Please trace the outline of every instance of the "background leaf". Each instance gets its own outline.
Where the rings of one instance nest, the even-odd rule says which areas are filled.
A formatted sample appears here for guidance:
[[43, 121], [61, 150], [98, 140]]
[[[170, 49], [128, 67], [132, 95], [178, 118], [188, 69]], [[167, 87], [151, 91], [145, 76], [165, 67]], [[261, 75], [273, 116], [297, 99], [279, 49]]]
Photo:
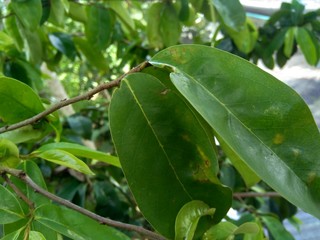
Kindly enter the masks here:
[[176, 216], [183, 205], [192, 200], [202, 200], [211, 207], [217, 209], [212, 222], [219, 222], [229, 209], [231, 201], [231, 193], [229, 189], [221, 185], [216, 177], [217, 163], [212, 133], [206, 124], [175, 92], [164, 85], [156, 78], [147, 74], [139, 73], [129, 75], [122, 82], [121, 86], [113, 95], [110, 107], [110, 120], [111, 132], [122, 167], [131, 190], [134, 195], [139, 207], [148, 221], [162, 234], [170, 238], [174, 238], [174, 224]]
[[77, 144], [70, 143], [64, 142], [60, 142], [58, 143], [52, 143], [43, 145], [33, 153], [37, 153], [42, 152], [49, 150], [55, 149], [59, 149], [70, 153], [76, 156], [94, 159], [110, 164], [121, 168], [120, 163], [118, 158], [102, 152], [93, 150], [87, 147]]
[[191, 45], [171, 47], [157, 54], [151, 61], [153, 65], [161, 67], [167, 66], [172, 68], [171, 79], [175, 85], [193, 106], [215, 130], [217, 137], [227, 144], [236, 154], [268, 184], [288, 200], [309, 213], [320, 218], [319, 204], [320, 200], [320, 162], [318, 161], [320, 136], [318, 128], [307, 105], [297, 93], [283, 83], [246, 61], [228, 53], [210, 47]]
[[56, 149], [52, 149], [41, 152], [37, 152], [34, 156], [45, 159], [46, 160], [57, 164], [60, 165], [68, 167], [88, 175], [94, 175], [94, 174], [84, 162], [73, 155], [72, 154], [62, 150]]
[[33, 116], [40, 112], [44, 110], [42, 103], [39, 97], [30, 87], [23, 83], [14, 79], [9, 78], [5, 77], [0, 77], [0, 116], [4, 122], [9, 123], [9, 124], [18, 122]]
[[303, 27], [299, 27], [297, 28], [296, 29], [296, 40], [299, 46], [305, 57], [305, 58], [309, 64], [315, 66], [317, 63], [319, 59], [318, 52], [319, 44], [316, 43], [318, 42], [314, 42], [311, 36], [309, 31], [305, 28]]
[[117, 230], [105, 225], [102, 225], [88, 217], [81, 214], [72, 210], [62, 207], [50, 204], [44, 205], [36, 209], [35, 215], [35, 221], [39, 222], [42, 225], [52, 229], [72, 239], [77, 240], [102, 240], [106, 239], [119, 240], [129, 240], [130, 238], [125, 235]]
[[0, 186], [0, 194], [1, 198], [0, 205], [0, 224], [5, 224], [15, 222], [21, 219], [23, 219], [24, 215], [24, 214], [18, 200], [17, 199], [10, 191], [1, 185]]

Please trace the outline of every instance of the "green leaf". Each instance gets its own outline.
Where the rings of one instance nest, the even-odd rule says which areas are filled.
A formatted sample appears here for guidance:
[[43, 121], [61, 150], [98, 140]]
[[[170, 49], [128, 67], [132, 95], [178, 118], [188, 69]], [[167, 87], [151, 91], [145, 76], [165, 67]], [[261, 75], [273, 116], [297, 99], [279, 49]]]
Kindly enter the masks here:
[[285, 240], [294, 240], [294, 237], [287, 231], [283, 225], [277, 218], [269, 216], [262, 216], [262, 220], [265, 224], [273, 237], [278, 239]]
[[17, 198], [7, 189], [1, 185], [0, 186], [0, 194], [1, 198], [0, 205], [0, 224], [5, 224], [15, 222], [23, 218], [24, 218], [24, 214], [22, 210], [21, 206]]
[[4, 122], [9, 124], [18, 122], [33, 116], [40, 112], [44, 111], [44, 108], [39, 97], [30, 87], [23, 83], [14, 79], [9, 78], [5, 77], [0, 77], [0, 117]]
[[71, 2], [69, 2], [70, 6], [68, 14], [73, 20], [85, 23], [87, 22], [87, 15], [85, 10], [85, 6], [82, 5], [77, 3]]
[[0, 134], [0, 139], [4, 138], [9, 140], [16, 144], [29, 141], [34, 140], [41, 138], [42, 135], [43, 137], [43, 130], [39, 129], [33, 129], [33, 127], [29, 125], [15, 130], [3, 133]]
[[36, 209], [35, 214], [35, 220], [41, 224], [58, 232], [72, 239], [77, 240], [103, 240], [107, 239], [118, 240], [129, 240], [130, 238], [125, 235], [117, 230], [105, 225], [102, 225], [88, 217], [81, 214], [72, 210], [62, 207], [50, 204], [44, 205]]
[[160, 31], [163, 42], [166, 47], [168, 47], [177, 44], [180, 38], [181, 33], [182, 29], [179, 19], [178, 15], [173, 5], [174, 4], [169, 3], [168, 4], [164, 4], [164, 8], [162, 9], [160, 21]]
[[16, 240], [21, 239], [20, 237], [22, 232], [25, 228], [24, 226], [23, 228], [21, 228], [13, 232], [2, 237], [0, 240]]
[[316, 66], [319, 60], [318, 51], [319, 45], [312, 39], [311, 34], [308, 29], [307, 29], [303, 27], [298, 27], [296, 28], [295, 37], [297, 42], [305, 58], [310, 65]]
[[121, 164], [130, 188], [134, 195], [139, 207], [146, 218], [159, 232], [169, 238], [174, 238], [174, 225], [176, 216], [183, 205], [194, 199], [204, 201], [212, 208], [217, 208], [212, 222], [218, 222], [224, 217], [230, 206], [231, 200], [231, 189], [221, 186], [216, 176], [218, 168], [213, 137], [211, 130], [201, 118], [175, 91], [162, 84], [158, 79], [150, 75], [142, 73], [128, 75], [121, 83], [121, 87], [114, 92], [110, 106], [110, 125], [112, 135]]
[[59, 26], [63, 26], [65, 19], [65, 8], [64, 4], [62, 0], [57, 0], [59, 1], [51, 1], [49, 2], [50, 6], [50, 10], [49, 21], [54, 24]]
[[7, 139], [1, 139], [0, 137], [0, 167], [4, 167], [15, 168], [20, 163], [19, 154], [19, 150], [18, 148], [14, 143]]
[[33, 152], [33, 153], [37, 153], [49, 150], [55, 149], [59, 149], [70, 153], [76, 156], [94, 159], [113, 165], [119, 167], [121, 167], [120, 163], [118, 158], [102, 152], [90, 149], [90, 148], [77, 144], [70, 143], [64, 142], [61, 142], [57, 143], [52, 143], [41, 146], [40, 148]]
[[60, 165], [68, 167], [88, 175], [94, 175], [94, 174], [84, 162], [76, 157], [72, 154], [62, 150], [58, 150], [52, 149], [51, 150], [47, 150], [42, 152], [36, 153], [33, 155], [35, 156]]
[[87, 14], [88, 18], [85, 27], [85, 33], [88, 40], [92, 47], [101, 50], [105, 49], [109, 44], [111, 40], [112, 32], [114, 28], [114, 16], [113, 12], [109, 9], [107, 9], [102, 6], [97, 6], [93, 5], [87, 7]]
[[46, 239], [42, 233], [37, 231], [30, 231], [29, 236], [29, 240], [46, 240]]
[[198, 223], [201, 217], [206, 216], [213, 216], [215, 211], [215, 209], [210, 208], [207, 204], [201, 201], [195, 200], [184, 205], [179, 212], [176, 218], [175, 227], [175, 240], [192, 240], [194, 236]]
[[160, 30], [161, 13], [163, 9], [164, 5], [164, 3], [160, 2], [156, 2], [151, 5], [148, 10], [147, 15], [147, 24], [146, 31], [148, 40], [151, 47], [160, 49], [163, 47], [163, 43]]
[[257, 223], [251, 222], [247, 222], [243, 224], [238, 227], [235, 225], [229, 222], [221, 222], [218, 224], [213, 226], [204, 234], [203, 239], [204, 240], [217, 240], [234, 239], [234, 235], [245, 234], [249, 235], [252, 234], [256, 235], [260, 232], [260, 228]]
[[[233, 233], [237, 228], [237, 226], [229, 222], [221, 222], [216, 225], [212, 226], [203, 236], [203, 240], [222, 240], [229, 239], [232, 235], [233, 237]], [[233, 239], [232, 237], [231, 239]]]
[[126, 3], [122, 1], [109, 1], [108, 4], [111, 9], [115, 12], [123, 24], [132, 31], [133, 30], [135, 30], [135, 24], [133, 19], [129, 11], [128, 10], [128, 4], [124, 4]]
[[13, 44], [14, 44], [13, 39], [4, 32], [0, 31], [0, 50], [3, 51], [10, 49]]
[[239, 0], [212, 0], [214, 5], [223, 21], [226, 25], [236, 31], [238, 31], [245, 25], [246, 17], [244, 9]]
[[4, 24], [4, 28], [5, 30], [12, 39], [14, 42], [17, 49], [17, 50], [21, 51], [23, 47], [23, 40], [19, 31], [17, 24], [17, 18], [15, 17], [10, 17], [3, 19]]
[[40, 23], [42, 16], [42, 9], [41, 0], [30, 0], [26, 1], [16, 0], [11, 0], [11, 5], [12, 9], [21, 22], [25, 28], [32, 31], [36, 30]]
[[70, 60], [74, 60], [75, 56], [76, 58], [77, 52], [75, 46], [70, 35], [65, 33], [57, 32], [48, 35], [49, 39], [53, 46], [57, 49], [62, 53], [66, 55]]
[[318, 128], [307, 105], [297, 93], [280, 81], [248, 62], [235, 56], [217, 49], [204, 46], [190, 45], [181, 45], [166, 49], [153, 57], [150, 63], [159, 67], [172, 67], [171, 79], [177, 88], [192, 105], [213, 128], [219, 139], [229, 146], [237, 156], [256, 172], [258, 176], [288, 200], [310, 214], [320, 218], [320, 211], [319, 207], [320, 201], [320, 163], [317, 159], [320, 154], [319, 142], [320, 137]]
[[[45, 182], [43, 178], [42, 173], [37, 164], [32, 161], [24, 161], [19, 165], [18, 169], [20, 169], [24, 171], [37, 185], [46, 190], [47, 190], [47, 188]], [[27, 186], [24, 182], [17, 178], [12, 178], [11, 181], [33, 202], [34, 202], [36, 207], [41, 206], [41, 205], [50, 203], [51, 201], [47, 198], [34, 191], [31, 187]], [[25, 214], [29, 214], [29, 207], [25, 202], [21, 201], [19, 202], [22, 206], [25, 213]]]
[[106, 60], [103, 55], [98, 49], [93, 47], [89, 42], [84, 39], [77, 37], [75, 39], [74, 37], [74, 42], [78, 48], [83, 54], [85, 56], [89, 63], [96, 67], [98, 69], [104, 71], [108, 70], [108, 66]]
[[284, 44], [284, 55], [289, 58], [291, 57], [293, 50], [294, 43], [294, 39], [295, 31], [296, 27], [292, 27], [288, 29], [285, 35]]

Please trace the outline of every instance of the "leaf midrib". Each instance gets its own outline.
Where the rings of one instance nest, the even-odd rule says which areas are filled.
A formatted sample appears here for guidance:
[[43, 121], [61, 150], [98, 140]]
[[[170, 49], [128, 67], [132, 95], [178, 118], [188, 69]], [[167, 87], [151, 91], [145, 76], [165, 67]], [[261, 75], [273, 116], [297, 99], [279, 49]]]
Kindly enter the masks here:
[[169, 157], [165, 150], [163, 145], [158, 137], [151, 124], [151, 123], [148, 118], [139, 101], [129, 83], [127, 79], [125, 79], [125, 83], [127, 84], [128, 88], [142, 113], [147, 122], [147, 123], [151, 130], [154, 136], [163, 152], [175, 176], [177, 180], [181, 186], [183, 190], [190, 199], [193, 200], [193, 199], [188, 192], [184, 185], [181, 181], [171, 162]]

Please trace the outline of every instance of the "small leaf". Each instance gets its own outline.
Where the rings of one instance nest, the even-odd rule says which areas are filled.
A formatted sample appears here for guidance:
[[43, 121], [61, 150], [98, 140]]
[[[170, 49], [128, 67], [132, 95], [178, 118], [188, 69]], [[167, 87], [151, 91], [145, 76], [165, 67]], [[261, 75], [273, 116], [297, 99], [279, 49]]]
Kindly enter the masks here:
[[180, 210], [176, 218], [175, 227], [175, 240], [192, 240], [194, 236], [198, 223], [201, 217], [206, 216], [213, 216], [215, 209], [210, 208], [208, 205], [201, 201], [195, 200], [185, 204]]
[[129, 11], [128, 10], [128, 6], [129, 5], [122, 1], [109, 1], [108, 4], [111, 9], [115, 12], [123, 24], [130, 30], [135, 30], [135, 24], [133, 19], [131, 16]]
[[245, 24], [246, 18], [245, 11], [239, 0], [212, 0], [214, 5], [223, 21], [226, 25], [236, 31], [239, 31]]
[[247, 222], [243, 224], [238, 227], [234, 232], [235, 235], [240, 234], [258, 234], [260, 230], [260, 229], [257, 223], [251, 222]]
[[319, 59], [318, 52], [319, 45], [312, 39], [311, 34], [308, 29], [307, 29], [303, 27], [297, 27], [296, 30], [295, 34], [296, 40], [305, 58], [309, 64], [314, 66], [318, 63]]
[[25, 228], [24, 226], [23, 228], [21, 228], [2, 237], [0, 240], [19, 240], [22, 238], [19, 236], [23, 235], [21, 234]]
[[13, 16], [11, 17], [10, 17], [3, 19], [4, 25], [4, 29], [12, 39], [14, 42], [17, 49], [17, 50], [21, 51], [23, 47], [23, 40], [19, 31], [17, 24], [17, 18]]
[[44, 110], [42, 103], [39, 97], [30, 87], [23, 83], [14, 79], [9, 78], [5, 77], [0, 77], [0, 117], [4, 122], [9, 124], [18, 122], [26, 119], [35, 115], [40, 112]]
[[29, 236], [29, 240], [46, 240], [46, 239], [42, 233], [37, 231], [30, 231]]
[[82, 38], [76, 37], [78, 38], [74, 38], [74, 41], [79, 50], [81, 51], [90, 64], [91, 64], [98, 69], [102, 71], [104, 71], [108, 70], [108, 66], [106, 60], [102, 54], [98, 49], [93, 47], [89, 42]]
[[16, 144], [29, 141], [34, 140], [41, 138], [42, 135], [43, 137], [43, 130], [41, 129], [33, 129], [33, 127], [29, 125], [12, 131], [10, 131], [3, 133], [0, 134], [0, 139], [4, 138], [9, 140]]
[[93, 150], [89, 148], [82, 145], [64, 142], [60, 142], [58, 143], [53, 143], [47, 144], [42, 146], [34, 152], [32, 152], [37, 154], [37, 153], [49, 150], [55, 149], [59, 149], [70, 153], [76, 156], [94, 159], [110, 164], [121, 168], [120, 163], [118, 158], [102, 152]]
[[68, 14], [73, 20], [78, 21], [84, 23], [88, 22], [87, 21], [87, 16], [85, 8], [85, 6], [77, 3], [71, 2], [69, 2], [70, 6]]
[[18, 148], [14, 143], [7, 139], [1, 139], [0, 137], [0, 167], [4, 167], [15, 168], [20, 163], [19, 154], [19, 150]]
[[173, 5], [169, 3], [170, 4], [164, 4], [164, 7], [161, 14], [160, 25], [160, 30], [161, 36], [163, 40], [164, 45], [168, 47], [177, 44], [180, 38], [181, 33], [182, 29], [179, 19], [178, 15]]
[[51, 1], [49, 2], [50, 6], [50, 10], [49, 21], [54, 24], [59, 26], [63, 26], [65, 18], [65, 8], [64, 4], [62, 0], [58, 0], [60, 1]]
[[35, 220], [41, 224], [58, 232], [72, 239], [77, 240], [103, 240], [107, 239], [118, 240], [127, 240], [131, 239], [119, 231], [108, 226], [100, 224], [90, 218], [72, 210], [62, 207], [50, 204], [44, 205], [36, 209], [35, 214]]
[[283, 240], [294, 240], [294, 237], [287, 231], [283, 225], [277, 218], [269, 216], [262, 216], [262, 220], [266, 225], [271, 234], [274, 238], [277, 238]]
[[76, 58], [77, 52], [75, 46], [70, 35], [65, 33], [57, 32], [48, 35], [49, 39], [53, 46], [57, 49], [62, 53], [66, 55], [70, 60], [74, 60], [75, 56]]
[[42, 9], [41, 0], [31, 0], [25, 1], [15, 0], [11, 0], [11, 5], [12, 9], [23, 25], [26, 29], [33, 31], [39, 26], [42, 16]]
[[[204, 233], [203, 238], [203, 240], [223, 240], [228, 239], [233, 236], [233, 232], [237, 229], [237, 226], [229, 222], [221, 222], [216, 225], [212, 226], [208, 231]], [[233, 239], [232, 237], [231, 239]]]
[[154, 2], [149, 8], [147, 14], [147, 26], [146, 31], [148, 40], [151, 47], [156, 48], [161, 48], [163, 47], [163, 43], [160, 31], [160, 29], [161, 13], [163, 9], [164, 5], [162, 2]]
[[0, 50], [2, 51], [6, 51], [4, 50], [10, 49], [10, 47], [14, 44], [13, 39], [4, 32], [2, 31], [0, 31]]
[[62, 150], [57, 150], [51, 149], [53, 150], [48, 150], [43, 152], [37, 153], [34, 156], [45, 159], [45, 160], [56, 163], [57, 164], [68, 167], [88, 175], [94, 175], [94, 174], [84, 162], [73, 155], [72, 154]]
[[1, 198], [0, 205], [0, 224], [6, 224], [10, 223], [15, 222], [24, 218], [24, 214], [22, 210], [21, 206], [17, 198], [7, 189], [1, 185], [0, 186], [0, 194]]
[[296, 29], [295, 27], [292, 27], [288, 29], [285, 35], [284, 46], [284, 55], [289, 58], [291, 57], [293, 51], [294, 41], [294, 36]]
[[97, 6], [93, 5], [87, 7], [87, 14], [88, 18], [85, 27], [85, 33], [89, 42], [93, 48], [97, 48], [98, 50], [102, 50], [106, 48], [109, 44], [111, 40], [112, 32], [114, 28], [114, 16], [113, 12], [107, 9], [102, 6]]

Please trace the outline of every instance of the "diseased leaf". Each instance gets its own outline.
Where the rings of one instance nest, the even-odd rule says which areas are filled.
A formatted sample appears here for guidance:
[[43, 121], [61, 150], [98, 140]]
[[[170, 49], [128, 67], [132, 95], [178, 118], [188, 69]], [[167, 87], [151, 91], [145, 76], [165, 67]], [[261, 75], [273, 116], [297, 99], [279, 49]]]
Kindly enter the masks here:
[[319, 145], [320, 139], [319, 131], [308, 107], [299, 95], [290, 88], [270, 75], [248, 62], [235, 56], [217, 49], [203, 46], [191, 45], [182, 45], [169, 48], [159, 53], [151, 59], [151, 64], [160, 67], [168, 67], [172, 68], [171, 78], [175, 86], [212, 127], [216, 133], [217, 137], [227, 144], [237, 156], [249, 166], [257, 175], [288, 200], [310, 214], [320, 218], [320, 211], [319, 207], [320, 201], [320, 162], [318, 158], [320, 151]]
[[88, 175], [94, 175], [94, 174], [84, 162], [76, 157], [70, 153], [62, 150], [56, 149], [52, 149], [41, 152], [34, 153], [34, 156], [45, 159], [46, 160], [57, 164], [60, 165], [68, 167]]
[[210, 208], [207, 204], [201, 201], [195, 200], [184, 205], [180, 210], [177, 216], [175, 224], [175, 240], [190, 240], [194, 239], [194, 235], [199, 221], [201, 217], [207, 216], [211, 216], [212, 217], [214, 215], [215, 209]]
[[121, 168], [120, 163], [118, 158], [102, 152], [90, 149], [90, 148], [77, 144], [70, 143], [64, 142], [61, 142], [57, 143], [51, 143], [41, 146], [41, 147], [32, 153], [36, 153], [43, 152], [48, 150], [59, 149], [68, 152], [76, 156], [94, 159], [110, 164]]
[[4, 122], [9, 124], [18, 122], [26, 119], [35, 115], [40, 112], [44, 110], [42, 103], [38, 95], [34, 92], [32, 88], [21, 82], [14, 79], [9, 78], [5, 77], [0, 77], [0, 117]]
[[212, 208], [216, 208], [216, 212], [211, 222], [218, 222], [223, 218], [231, 205], [231, 193], [229, 189], [221, 185], [216, 176], [218, 168], [212, 131], [199, 115], [172, 89], [162, 83], [156, 78], [150, 75], [142, 73], [136, 73], [128, 76], [122, 80], [121, 87], [114, 92], [109, 111], [111, 132], [121, 164], [130, 188], [134, 195], [139, 207], [146, 218], [155, 228], [159, 232], [169, 238], [174, 238], [174, 224], [176, 216], [183, 205], [192, 200], [202, 200]]
[[6, 224], [10, 223], [15, 222], [24, 218], [24, 214], [22, 210], [21, 206], [17, 198], [7, 189], [1, 185], [0, 186], [0, 194], [1, 198], [0, 205], [0, 224]]
[[62, 207], [50, 204], [46, 204], [36, 209], [35, 214], [35, 220], [41, 224], [58, 232], [72, 239], [77, 240], [103, 240], [107, 239], [118, 240], [127, 240], [131, 239], [119, 231], [108, 226], [100, 224], [90, 218], [75, 211]]

